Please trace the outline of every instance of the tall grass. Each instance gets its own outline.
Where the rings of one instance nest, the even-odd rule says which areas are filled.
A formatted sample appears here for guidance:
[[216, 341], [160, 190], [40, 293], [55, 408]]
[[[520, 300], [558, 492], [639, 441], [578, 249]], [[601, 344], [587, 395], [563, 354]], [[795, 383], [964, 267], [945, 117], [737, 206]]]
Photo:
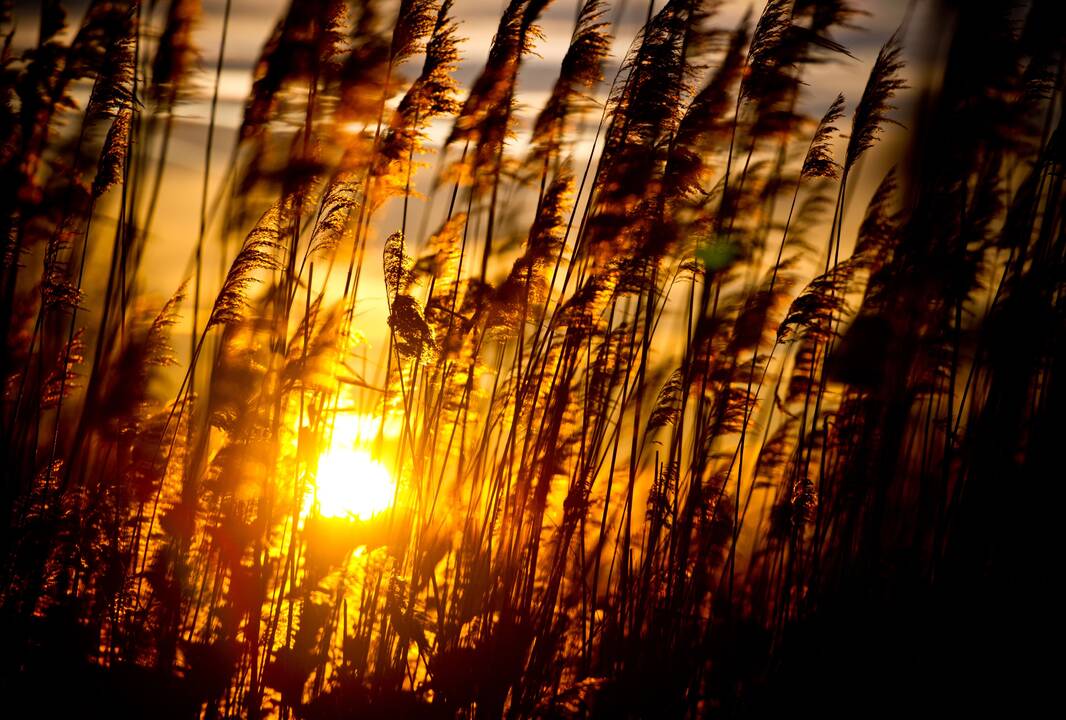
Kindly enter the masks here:
[[[1020, 643], [1059, 616], [1043, 594], [1059, 494], [1056, 430], [1064, 427], [1066, 228], [1063, 223], [1063, 10], [1056, 1], [928, 2], [920, 10], [944, 32], [911, 71], [903, 65], [913, 26], [884, 39], [859, 97], [808, 84], [812, 68], [829, 62], [857, 73], [861, 65], [837, 38], [889, 7], [836, 0], [770, 0], [730, 28], [714, 0], [653, 1], [624, 58], [610, 58], [619, 16], [602, 0], [578, 3], [569, 44], [543, 107], [521, 113], [521, 78], [540, 41], [548, 0], [507, 2], [486, 58], [466, 57], [453, 0], [299, 0], [286, 8], [261, 50], [227, 165], [217, 167], [219, 93], [236, 1], [225, 0], [217, 64], [204, 72], [196, 43], [200, 3], [93, 0], [73, 15], [45, 0], [36, 19], [4, 5], [0, 175], [1, 464], [0, 629], [6, 702], [46, 716], [193, 717], [762, 717], [774, 712], [879, 714], [923, 703], [946, 710], [1024, 707], [1023, 689], [1049, 680]], [[197, 235], [172, 242], [160, 226], [183, 109], [205, 93], [211, 98], [196, 190]], [[361, 489], [381, 465], [396, 483], [388, 508], [358, 515], [327, 506], [327, 457], [355, 445], [379, 465], [351, 464], [341, 487]], [[183, 274], [149, 264], [152, 248], [179, 241], [190, 260]], [[484, 63], [467, 90], [454, 77], [461, 63]], [[806, 116], [810, 94], [834, 99], [819, 117]]]

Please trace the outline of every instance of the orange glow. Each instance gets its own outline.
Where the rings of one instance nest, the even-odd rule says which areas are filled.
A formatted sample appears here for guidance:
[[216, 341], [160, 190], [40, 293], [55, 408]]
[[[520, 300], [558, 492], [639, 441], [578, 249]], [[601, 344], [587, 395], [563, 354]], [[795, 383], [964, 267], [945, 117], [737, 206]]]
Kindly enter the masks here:
[[396, 487], [395, 482], [387, 468], [372, 457], [370, 453], [358, 445], [366, 441], [367, 419], [361, 416], [349, 415], [337, 415], [331, 444], [319, 457], [314, 487], [308, 498], [306, 512], [315, 507], [322, 516], [328, 517], [368, 519], [385, 510], [392, 504]]

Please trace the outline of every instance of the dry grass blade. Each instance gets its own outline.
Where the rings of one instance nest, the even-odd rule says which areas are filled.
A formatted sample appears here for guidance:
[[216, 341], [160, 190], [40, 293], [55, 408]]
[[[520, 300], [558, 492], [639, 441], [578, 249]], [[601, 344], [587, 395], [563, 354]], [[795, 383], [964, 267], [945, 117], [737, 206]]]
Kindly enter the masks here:
[[840, 165], [833, 160], [831, 147], [833, 135], [837, 130], [834, 124], [843, 116], [844, 94], [839, 94], [819, 122], [802, 166], [801, 176], [805, 178], [825, 178], [836, 179], [839, 174]]
[[895, 108], [889, 102], [901, 90], [908, 86], [899, 74], [904, 65], [900, 58], [901, 48], [898, 37], [894, 35], [885, 44], [879, 52], [862, 95], [853, 115], [852, 127], [845, 156], [844, 168], [845, 174], [867, 150], [872, 147], [881, 133], [886, 122], [893, 122], [887, 114]]
[[216, 325], [224, 325], [242, 321], [249, 303], [249, 289], [260, 280], [257, 276], [259, 272], [276, 270], [282, 266], [277, 254], [283, 247], [279, 241], [282, 219], [282, 205], [277, 203], [264, 213], [246, 238], [241, 249], [232, 262], [211, 309], [207, 325], [208, 329]]

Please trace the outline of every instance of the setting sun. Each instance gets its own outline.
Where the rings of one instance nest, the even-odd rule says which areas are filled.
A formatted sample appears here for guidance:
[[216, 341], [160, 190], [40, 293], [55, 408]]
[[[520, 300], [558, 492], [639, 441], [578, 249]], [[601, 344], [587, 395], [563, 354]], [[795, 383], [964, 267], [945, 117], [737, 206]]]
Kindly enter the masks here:
[[319, 459], [315, 490], [310, 502], [316, 505], [320, 514], [327, 517], [354, 517], [365, 520], [388, 508], [394, 497], [395, 483], [387, 469], [373, 458], [367, 451], [346, 447], [336, 447], [326, 451]]

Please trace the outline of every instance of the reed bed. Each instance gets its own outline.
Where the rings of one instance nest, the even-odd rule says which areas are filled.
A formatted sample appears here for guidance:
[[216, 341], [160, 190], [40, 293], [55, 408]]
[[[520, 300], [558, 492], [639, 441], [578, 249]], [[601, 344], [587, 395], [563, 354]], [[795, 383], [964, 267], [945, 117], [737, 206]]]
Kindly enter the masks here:
[[[1062, 473], [1056, 448], [1065, 413], [1066, 247], [1063, 116], [1066, 9], [1056, 0], [911, 3], [900, 28], [865, 65], [838, 39], [897, 7], [840, 0], [768, 0], [732, 23], [716, 0], [652, 1], [623, 57], [619, 9], [601, 0], [579, 2], [558, 74], [541, 107], [526, 108], [520, 82], [536, 53], [551, 0], [507, 1], [485, 57], [468, 57], [454, 0], [292, 0], [263, 43], [233, 141], [219, 120], [226, 53], [243, 0], [89, 0], [73, 10], [48, 0], [31, 9], [2, 3], [0, 255], [0, 465], [0, 683], [9, 704], [45, 717], [267, 718], [456, 717], [483, 718], [764, 717], [777, 712], [876, 715], [923, 708], [1020, 711], [1053, 678], [1025, 645], [1058, 622], [1047, 592]], [[169, 178], [194, 164], [189, 236], [168, 233]], [[869, 75], [855, 97], [807, 82], [827, 65]], [[201, 157], [178, 157], [192, 104], [202, 110]], [[219, 46], [208, 53], [195, 42], [205, 12], [222, 18]], [[189, 259], [180, 270], [156, 262], [162, 249]], [[911, 24], [919, 15], [938, 28], [935, 40]], [[830, 99], [815, 117], [806, 112], [812, 94]], [[469, 84], [456, 79], [460, 67], [479, 68]]]

